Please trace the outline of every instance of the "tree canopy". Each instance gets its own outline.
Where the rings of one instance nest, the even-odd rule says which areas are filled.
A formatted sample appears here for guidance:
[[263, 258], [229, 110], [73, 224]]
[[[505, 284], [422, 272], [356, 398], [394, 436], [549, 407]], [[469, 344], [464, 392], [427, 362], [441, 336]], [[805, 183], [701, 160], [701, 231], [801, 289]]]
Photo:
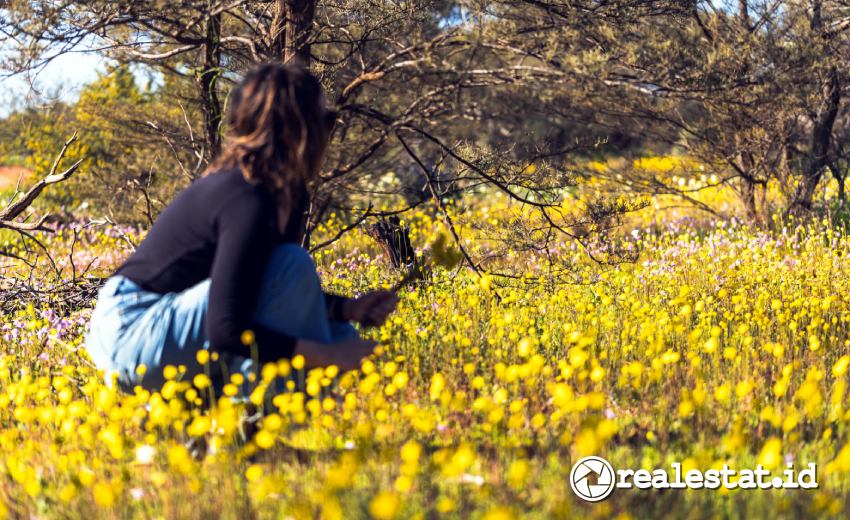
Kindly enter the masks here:
[[[86, 152], [96, 177], [120, 188], [112, 191], [115, 204], [128, 209], [142, 203], [150, 219], [175, 188], [197, 177], [222, 145], [222, 118], [233, 83], [252, 65], [275, 59], [309, 66], [321, 79], [340, 114], [329, 156], [311, 207], [313, 225], [331, 210], [349, 212], [351, 220], [396, 211], [486, 185], [537, 211], [540, 226], [579, 237], [583, 229], [641, 205], [636, 202], [573, 201], [585, 216], [567, 215], [559, 210], [572, 188], [591, 175], [577, 158], [647, 149], [678, 151], [700, 163], [699, 175], [711, 174], [712, 182], [683, 188], [673, 180], [627, 167], [610, 169], [602, 176], [636, 194], [668, 193], [695, 204], [693, 191], [723, 183], [736, 187], [748, 219], [761, 224], [772, 210], [803, 215], [812, 209], [818, 184], [830, 174], [843, 182], [847, 165], [847, 56], [850, 9], [840, 1], [750, 1], [620, 0], [472, 2], [347, 0], [339, 4], [312, 0], [54, 1], [9, 1], [0, 13], [4, 45], [16, 51], [5, 58], [7, 71], [33, 70], [84, 41], [119, 64], [95, 84], [88, 87], [75, 107], [50, 107], [55, 114], [39, 131], [45, 143], [17, 143], [35, 167], [47, 148], [64, 139], [50, 123], [79, 128], [81, 153]], [[135, 87], [129, 67], [141, 67], [164, 78], [160, 84], [145, 92]], [[783, 201], [768, 201], [767, 186], [778, 185]], [[372, 201], [389, 197], [406, 202], [385, 207]], [[31, 111], [13, 116], [20, 123], [37, 117]]]

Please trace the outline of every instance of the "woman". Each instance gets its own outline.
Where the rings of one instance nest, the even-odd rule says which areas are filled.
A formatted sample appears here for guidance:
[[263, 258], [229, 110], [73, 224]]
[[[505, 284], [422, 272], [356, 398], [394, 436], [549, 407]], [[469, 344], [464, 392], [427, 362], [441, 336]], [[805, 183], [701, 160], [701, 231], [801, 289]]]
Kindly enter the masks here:
[[139, 385], [153, 390], [164, 384], [163, 367], [185, 365], [184, 379], [205, 370], [196, 360], [197, 351], [204, 348], [220, 354], [221, 374], [252, 371], [254, 355], [260, 364], [301, 354], [308, 366], [338, 365], [342, 370], [357, 368], [361, 359], [371, 353], [376, 343], [362, 339], [348, 321], [380, 326], [398, 302], [394, 293], [380, 290], [353, 300], [323, 293], [314, 262], [300, 245], [306, 194], [316, 179], [336, 114], [325, 109], [323, 91], [317, 79], [305, 70], [281, 64], [265, 64], [250, 72], [233, 94], [229, 120], [231, 135], [222, 153], [204, 176], [178, 195], [156, 221], [145, 240], [101, 289], [87, 340], [87, 349], [96, 366], [126, 389]]

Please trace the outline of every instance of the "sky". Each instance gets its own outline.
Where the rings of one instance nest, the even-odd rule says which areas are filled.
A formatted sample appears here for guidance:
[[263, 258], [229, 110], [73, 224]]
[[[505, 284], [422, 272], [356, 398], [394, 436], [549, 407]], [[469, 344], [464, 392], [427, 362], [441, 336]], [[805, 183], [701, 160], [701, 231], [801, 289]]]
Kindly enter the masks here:
[[7, 77], [8, 71], [0, 69], [0, 117], [4, 117], [16, 108], [21, 108], [29, 104], [37, 103], [57, 97], [66, 101], [73, 101], [78, 97], [81, 87], [97, 79], [98, 72], [104, 72], [108, 63], [106, 59], [94, 53], [88, 52], [71, 52], [59, 56], [42, 69], [34, 78], [35, 89], [31, 88], [27, 77], [20, 75]]

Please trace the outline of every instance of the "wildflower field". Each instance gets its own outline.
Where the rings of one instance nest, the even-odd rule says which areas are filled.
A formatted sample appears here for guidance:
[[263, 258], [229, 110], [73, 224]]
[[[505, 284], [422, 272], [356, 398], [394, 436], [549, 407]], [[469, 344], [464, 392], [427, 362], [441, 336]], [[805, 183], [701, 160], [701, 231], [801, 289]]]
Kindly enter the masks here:
[[[704, 222], [664, 215], [627, 224], [618, 240], [638, 253], [637, 261], [606, 268], [593, 263], [582, 248], [569, 241], [554, 245], [554, 265], [540, 253], [517, 251], [492, 261], [495, 271], [521, 273], [514, 277], [435, 267], [429, 280], [403, 288], [399, 309], [381, 329], [364, 332], [380, 341], [379, 352], [356, 373], [338, 374], [334, 367], [304, 372], [300, 358], [264, 366], [255, 381], [232, 380], [221, 396], [211, 396], [208, 377], [182, 378], [185, 367], [168, 367], [169, 383], [158, 393], [123, 394], [107, 387], [84, 353], [83, 338], [91, 309], [25, 308], [0, 320], [0, 518], [489, 518], [845, 517], [850, 465], [850, 408], [846, 404], [850, 362], [849, 239], [845, 232], [821, 223], [777, 223], [772, 231], [752, 229], [732, 221]], [[788, 464], [818, 463], [818, 490], [616, 490], [608, 500], [594, 504], [581, 501], [569, 488], [571, 464], [584, 455], [602, 455], [618, 468], [657, 468], [679, 460], [683, 468], [764, 467], [781, 471]], [[61, 268], [108, 275], [142, 233], [130, 228], [71, 226], [45, 238]], [[395, 281], [374, 244], [358, 229], [315, 256], [324, 282], [336, 292], [353, 294]], [[419, 212], [408, 217], [414, 243], [427, 258], [446, 232], [439, 219]], [[479, 205], [465, 213], [467, 220], [500, 222], [511, 214], [500, 204]], [[3, 263], [3, 276], [15, 276], [21, 268], [10, 260]], [[470, 249], [481, 255], [489, 244], [470, 241]], [[331, 221], [323, 229], [330, 236], [343, 224]], [[209, 366], [217, 360], [203, 352], [197, 362]], [[271, 388], [284, 384], [291, 390], [275, 395]], [[573, 281], [552, 274], [561, 267]]]

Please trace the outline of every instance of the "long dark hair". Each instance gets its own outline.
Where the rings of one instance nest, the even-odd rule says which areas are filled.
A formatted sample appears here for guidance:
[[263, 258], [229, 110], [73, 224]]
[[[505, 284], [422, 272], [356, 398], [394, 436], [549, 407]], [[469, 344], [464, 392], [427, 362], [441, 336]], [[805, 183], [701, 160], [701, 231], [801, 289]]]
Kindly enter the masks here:
[[228, 116], [229, 136], [219, 157], [210, 165], [205, 174], [227, 168], [238, 167], [247, 181], [262, 184], [276, 199], [281, 212], [291, 210], [295, 201], [310, 189], [318, 174], [336, 113], [325, 109], [322, 86], [316, 77], [303, 68], [279, 63], [263, 64], [250, 71], [231, 95], [231, 105]]

